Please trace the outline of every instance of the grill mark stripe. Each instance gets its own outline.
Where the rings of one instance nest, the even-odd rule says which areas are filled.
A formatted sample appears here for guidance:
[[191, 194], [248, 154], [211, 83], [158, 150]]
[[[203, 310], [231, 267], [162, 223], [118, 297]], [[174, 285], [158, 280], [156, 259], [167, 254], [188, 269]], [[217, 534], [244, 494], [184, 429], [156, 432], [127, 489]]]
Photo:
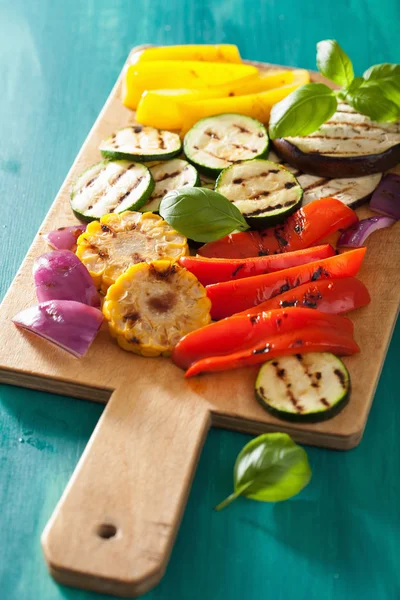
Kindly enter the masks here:
[[[131, 187], [128, 188], [120, 197], [116, 199], [116, 202], [108, 211], [109, 214], [113, 213], [114, 211], [131, 192], [138, 187], [144, 178], [143, 174], [142, 176], [141, 174], [133, 183], [132, 181]], [[122, 175], [126, 173], [129, 169], [134, 167], [136, 165], [131, 165], [128, 169], [123, 172]], [[97, 200], [99, 201], [102, 198], [105, 196], [103, 196]]]
[[308, 185], [309, 186], [303, 187], [303, 191], [306, 192], [327, 184], [330, 180], [329, 178], [322, 178], [317, 181]]
[[[168, 179], [173, 178], [181, 174], [184, 171], [176, 171], [172, 173], [166, 173], [159, 179], [155, 179], [155, 183], [158, 183], [164, 181]], [[185, 168], [186, 170], [186, 167]]]
[[279, 368], [279, 363], [275, 361], [272, 365], [274, 367], [277, 378], [282, 380], [286, 387], [286, 393], [294, 407], [297, 413], [302, 413], [304, 409], [301, 405], [298, 400], [294, 395], [292, 391], [288, 386], [288, 383], [286, 373], [284, 370]]
[[311, 135], [306, 137], [308, 138], [306, 139], [313, 139], [334, 140], [351, 141], [356, 140], [360, 140], [375, 141], [379, 142], [380, 140], [379, 138], [367, 137], [359, 135], [353, 136], [339, 136], [317, 135]]
[[158, 134], [158, 147], [161, 149], [166, 149], [165, 142], [165, 141], [163, 137], [159, 132]]

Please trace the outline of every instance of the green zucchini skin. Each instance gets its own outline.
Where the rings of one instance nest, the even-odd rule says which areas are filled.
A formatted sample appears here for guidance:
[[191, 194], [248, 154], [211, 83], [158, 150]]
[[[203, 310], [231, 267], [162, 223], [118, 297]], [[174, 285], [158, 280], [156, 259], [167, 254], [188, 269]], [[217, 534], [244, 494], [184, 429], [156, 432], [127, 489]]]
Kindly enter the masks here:
[[[331, 419], [342, 411], [349, 402], [351, 394], [351, 381], [349, 373], [342, 361], [337, 357], [328, 353], [307, 353], [311, 355], [319, 354], [328, 357], [333, 357], [339, 366], [346, 383], [337, 401], [329, 407], [317, 411], [313, 411], [306, 413], [284, 410], [278, 408], [274, 406], [272, 398], [267, 398], [265, 394], [265, 386], [260, 384], [263, 374], [265, 377], [266, 369], [274, 362], [278, 362], [283, 359], [273, 359], [262, 366], [257, 377], [255, 387], [255, 395], [257, 400], [261, 406], [276, 418], [290, 422], [299, 423], [313, 423], [322, 422]], [[288, 364], [287, 359], [296, 360], [294, 356], [289, 357], [285, 357], [285, 364]], [[306, 354], [298, 356], [308, 356]]]
[[[182, 151], [182, 142], [178, 134], [172, 132], [160, 130], [150, 127], [138, 125], [132, 125], [121, 129], [117, 131], [110, 137], [102, 141], [99, 148], [102, 156], [110, 160], [126, 160], [136, 162], [162, 161], [171, 159], [179, 155]], [[142, 140], [146, 140], [146, 145], [150, 148], [147, 150], [142, 150]]]
[[[225, 168], [239, 160], [268, 157], [269, 141], [268, 133], [263, 124], [253, 118], [232, 113], [225, 113], [220, 115], [205, 118], [198, 121], [187, 133], [184, 138], [183, 149], [186, 159], [198, 169], [201, 174], [215, 179], [221, 172]], [[222, 143], [213, 149], [214, 141]], [[219, 154], [215, 155], [216, 150]]]
[[[239, 162], [223, 170], [216, 181], [215, 190], [236, 205], [252, 229], [261, 229], [281, 223], [290, 215], [300, 208], [303, 196], [303, 191], [298, 181], [287, 169], [273, 162], [263, 159], [255, 159]], [[274, 204], [280, 192], [280, 201]]]
[[128, 153], [118, 152], [120, 151], [100, 150], [103, 157], [109, 160], [126, 160], [135, 162], [139, 162], [143, 163], [153, 161], [164, 161], [172, 159], [178, 156], [182, 151], [182, 145], [178, 150], [167, 153], [161, 155], [157, 154], [149, 154], [145, 155], [141, 154]]

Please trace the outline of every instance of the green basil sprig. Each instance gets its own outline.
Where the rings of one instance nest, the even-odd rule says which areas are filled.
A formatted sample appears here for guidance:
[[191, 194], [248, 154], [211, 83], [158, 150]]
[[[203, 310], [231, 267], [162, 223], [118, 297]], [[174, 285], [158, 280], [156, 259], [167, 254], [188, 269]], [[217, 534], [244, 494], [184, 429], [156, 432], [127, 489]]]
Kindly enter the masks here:
[[276, 502], [285, 500], [299, 493], [309, 482], [311, 478], [311, 470], [305, 450], [296, 444], [289, 435], [282, 433], [270, 433], [259, 436], [246, 445], [238, 455], [234, 468], [234, 492], [215, 508], [219, 511], [240, 496], [244, 496], [251, 499], [267, 502]]
[[269, 131], [271, 138], [309, 135], [315, 131], [332, 116], [336, 109], [336, 96], [346, 102], [359, 112], [378, 122], [392, 122], [400, 118], [400, 65], [385, 63], [371, 67], [364, 73], [363, 77], [354, 77], [354, 72], [351, 60], [335, 40], [323, 40], [317, 44], [317, 65], [320, 72], [334, 83], [341, 86], [340, 90], [333, 91], [325, 85], [317, 83], [309, 83], [297, 89], [273, 107], [270, 118]]
[[198, 242], [207, 242], [214, 241], [237, 230], [242, 231], [250, 229], [238, 208], [222, 195], [210, 189], [189, 186], [174, 190], [165, 195], [160, 204], [159, 212], [163, 219], [177, 231], [188, 238]]

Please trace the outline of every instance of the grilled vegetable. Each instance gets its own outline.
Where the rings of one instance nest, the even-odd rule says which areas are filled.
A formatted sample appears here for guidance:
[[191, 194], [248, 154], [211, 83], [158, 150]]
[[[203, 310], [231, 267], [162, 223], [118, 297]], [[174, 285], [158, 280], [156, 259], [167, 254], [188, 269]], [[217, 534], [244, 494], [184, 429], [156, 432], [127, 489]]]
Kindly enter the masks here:
[[331, 418], [340, 412], [348, 402], [350, 394], [350, 377], [346, 367], [340, 359], [328, 352], [310, 352], [310, 353], [279, 357], [265, 363], [260, 369], [255, 386], [256, 397], [263, 407], [275, 416], [285, 420], [299, 422], [318, 422]]
[[135, 64], [145, 62], [160, 60], [172, 60], [201, 61], [231, 63], [242, 63], [241, 58], [237, 46], [230, 44], [220, 44], [214, 45], [198, 44], [200, 45], [193, 44], [189, 45], [181, 45], [163, 46], [147, 48], [140, 52], [134, 60]]
[[367, 201], [380, 182], [382, 174], [378, 173], [361, 177], [343, 178], [338, 178], [332, 179], [305, 174], [287, 163], [282, 163], [281, 159], [274, 152], [270, 152], [267, 159], [280, 164], [294, 175], [303, 190], [302, 206], [319, 199], [327, 197], [333, 197], [350, 207], [355, 208]]
[[375, 123], [346, 104], [340, 102], [337, 112], [323, 125], [315, 133], [302, 137], [291, 137], [274, 140], [274, 145], [283, 159], [293, 166], [309, 174], [332, 178], [342, 177], [346, 178], [369, 175], [390, 169], [400, 162], [400, 121], [393, 123]]
[[51, 231], [43, 236], [48, 244], [53, 248], [57, 250], [64, 249], [74, 251], [76, 248], [76, 242], [78, 238], [86, 229], [86, 225], [79, 224], [81, 225], [68, 226], [66, 227], [61, 227], [55, 230]]
[[135, 124], [119, 130], [110, 137], [102, 141], [99, 148], [103, 156], [108, 159], [117, 160], [142, 161], [165, 160], [170, 159], [180, 154], [182, 147], [181, 141], [178, 135], [169, 131], [156, 129], [152, 127], [143, 126], [139, 124]]
[[335, 254], [333, 247], [328, 244], [316, 246], [298, 251], [253, 258], [254, 259], [212, 259], [200, 257], [186, 256], [180, 258], [179, 263], [194, 274], [203, 285], [208, 285], [221, 282], [244, 278], [276, 271], [304, 264], [329, 257]]
[[240, 211], [250, 226], [256, 228], [271, 226], [283, 220], [299, 208], [302, 200], [303, 191], [296, 178], [283, 167], [267, 160], [259, 159], [244, 161], [230, 166], [222, 171], [217, 180], [215, 189], [233, 203]]
[[350, 336], [339, 333], [334, 329], [315, 327], [309, 327], [274, 337], [267, 341], [244, 350], [229, 355], [217, 356], [202, 359], [192, 364], [186, 372], [185, 377], [190, 377], [207, 372], [215, 372], [240, 368], [253, 365], [261, 364], [275, 357], [288, 356], [305, 352], [330, 352], [340, 355], [351, 355], [360, 351], [358, 344]]
[[268, 152], [269, 140], [265, 127], [259, 122], [251, 118], [236, 114], [223, 114], [200, 120], [186, 135], [184, 141], [184, 152], [188, 160], [202, 172], [210, 176], [216, 176], [225, 168], [238, 161], [265, 156]]
[[209, 357], [227, 355], [253, 347], [259, 343], [266, 342], [275, 336], [310, 327], [333, 329], [344, 335], [353, 335], [353, 324], [349, 319], [335, 315], [328, 315], [316, 310], [300, 308], [289, 308], [263, 312], [255, 316], [233, 316], [188, 334], [180, 340], [174, 349], [172, 357], [175, 364], [184, 369], [201, 359]]
[[400, 175], [392, 173], [388, 173], [382, 180], [372, 197], [370, 204], [370, 208], [374, 211], [381, 213], [391, 218], [398, 220], [400, 220]]
[[181, 337], [208, 324], [210, 320], [210, 304], [204, 288], [192, 274], [175, 263], [159, 259], [149, 264], [143, 263], [131, 267], [109, 288], [103, 307], [103, 312], [109, 323], [111, 333], [123, 349], [148, 357], [163, 355], [167, 357]]
[[340, 229], [346, 228], [359, 221], [356, 213], [334, 198], [324, 198], [303, 207], [291, 216], [281, 225], [258, 232], [244, 232], [231, 234], [214, 242], [207, 243], [199, 249], [198, 254], [212, 258], [245, 258], [294, 251], [314, 245]]
[[242, 279], [214, 284], [207, 287], [207, 294], [212, 303], [211, 315], [215, 320], [227, 317], [255, 306], [281, 293], [288, 291], [305, 283], [309, 283], [323, 279], [332, 279], [355, 276], [359, 270], [366, 252], [366, 248], [360, 248], [339, 255], [275, 272]]
[[338, 248], [348, 247], [357, 248], [363, 246], [365, 241], [370, 234], [377, 230], [392, 226], [396, 221], [394, 219], [381, 215], [383, 216], [376, 216], [361, 220], [358, 224], [344, 231], [341, 235], [337, 243]]
[[188, 252], [187, 240], [166, 223], [162, 218], [149, 212], [143, 213], [127, 211], [121, 214], [112, 214], [104, 216], [99, 222], [95, 221], [89, 224], [86, 231], [78, 240], [77, 255], [87, 268], [97, 287], [105, 293], [110, 285], [131, 266], [137, 263], [162, 259], [177, 260]]
[[155, 183], [155, 187], [153, 192], [147, 203], [139, 209], [143, 212], [149, 211], [154, 212], [158, 211], [161, 199], [170, 191], [186, 186], [196, 187], [200, 185], [200, 178], [195, 168], [185, 160], [177, 159], [158, 164], [150, 168], [151, 173]]
[[150, 172], [146, 166], [137, 163], [125, 161], [105, 161], [96, 164], [85, 171], [78, 179], [72, 187], [70, 201], [72, 210], [79, 219], [89, 222], [111, 213], [121, 213], [127, 210], [137, 210], [144, 204], [154, 190], [154, 182]]
[[68, 300], [51, 300], [28, 308], [20, 312], [12, 319], [14, 324], [31, 332], [55, 344], [78, 358], [82, 357], [87, 351], [95, 338], [103, 320], [103, 315], [98, 309], [79, 302]]
[[207, 89], [213, 86], [235, 81], [245, 81], [258, 77], [258, 71], [256, 67], [242, 64], [232, 64], [199, 61], [177, 60], [172, 64], [167, 60], [155, 60], [157, 61], [142, 62], [129, 66], [126, 72], [123, 94], [123, 104], [129, 108], [136, 110], [139, 101], [143, 92], [147, 90], [162, 89]]
[[288, 291], [270, 298], [270, 299], [240, 313], [236, 313], [235, 316], [248, 315], [256, 315], [263, 311], [267, 311], [280, 308], [295, 307], [300, 307], [316, 309], [324, 313], [342, 314], [366, 305], [370, 303], [371, 299], [368, 291], [365, 285], [359, 280], [352, 277], [344, 278], [319, 280], [301, 285]]

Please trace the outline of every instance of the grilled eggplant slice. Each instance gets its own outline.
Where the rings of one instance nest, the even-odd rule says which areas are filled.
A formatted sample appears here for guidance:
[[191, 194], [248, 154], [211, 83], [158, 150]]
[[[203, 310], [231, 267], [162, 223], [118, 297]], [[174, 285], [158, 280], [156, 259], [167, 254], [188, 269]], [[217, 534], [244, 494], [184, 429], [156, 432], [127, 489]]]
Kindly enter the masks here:
[[362, 177], [342, 178], [335, 178], [333, 179], [304, 174], [299, 170], [286, 163], [282, 163], [281, 159], [273, 152], [269, 152], [269, 160], [281, 164], [294, 175], [301, 186], [303, 190], [303, 199], [302, 204], [305, 205], [315, 200], [325, 197], [335, 197], [348, 206], [354, 209], [367, 201], [378, 185], [382, 177], [382, 173], [378, 173]]
[[303, 422], [316, 422], [326, 420], [338, 414], [348, 402], [350, 394], [350, 376], [343, 362], [332, 353], [308, 353], [278, 358], [269, 361], [261, 367], [255, 385], [256, 397], [263, 407], [275, 416], [288, 421]]
[[105, 140], [101, 141], [100, 148], [101, 154], [106, 158], [114, 160], [124, 159], [134, 161], [136, 160], [141, 162], [159, 160], [167, 160], [179, 155], [182, 149], [182, 144], [179, 135], [165, 130], [159, 130], [152, 127], [135, 124], [121, 129]]
[[106, 293], [109, 286], [115, 283], [116, 279], [132, 265], [143, 262], [149, 262], [159, 259], [177, 260], [188, 253], [187, 239], [177, 232], [160, 217], [149, 212], [145, 213], [127, 211], [121, 214], [110, 214], [103, 217], [100, 222], [96, 221], [89, 224], [85, 232], [78, 238], [76, 254], [87, 268], [98, 289]]
[[131, 267], [108, 290], [103, 307], [103, 312], [109, 323], [110, 331], [123, 349], [148, 357], [163, 355], [168, 356], [180, 338], [193, 331], [209, 324], [211, 303], [207, 297], [205, 289], [193, 274], [176, 264], [162, 259], [149, 264], [143, 263]]
[[181, 187], [188, 186], [196, 187], [200, 185], [200, 179], [197, 171], [194, 166], [183, 160], [177, 158], [172, 160], [160, 163], [150, 168], [151, 173], [155, 183], [155, 187], [153, 192], [147, 203], [140, 208], [141, 212], [158, 212], [160, 202], [164, 195], [173, 190]]
[[71, 192], [70, 202], [72, 210], [79, 219], [88, 222], [98, 219], [107, 214], [123, 212], [127, 210], [137, 210], [144, 204], [154, 190], [154, 181], [148, 168], [141, 164], [125, 161], [104, 161], [94, 165], [81, 174], [73, 186]]
[[285, 168], [271, 161], [260, 159], [255, 159], [241, 162], [233, 165], [222, 171], [216, 183], [216, 191], [223, 195], [237, 207], [252, 228], [262, 228], [270, 226], [282, 221], [288, 216], [299, 208], [302, 200], [303, 191], [295, 177]]
[[368, 175], [388, 170], [400, 162], [400, 121], [393, 123], [374, 123], [366, 116], [362, 115], [344, 103], [339, 103], [337, 112], [317, 131], [307, 136], [282, 138], [273, 141], [275, 148], [283, 159], [294, 167], [308, 174], [329, 178], [350, 178]]
[[236, 162], [244, 160], [264, 157], [268, 155], [269, 143], [268, 134], [264, 126], [258, 121], [249, 117], [237, 114], [222, 114], [215, 116], [201, 119], [187, 133], [184, 140], [184, 152], [188, 161], [192, 163], [199, 171], [211, 177], [216, 177], [225, 168]]

